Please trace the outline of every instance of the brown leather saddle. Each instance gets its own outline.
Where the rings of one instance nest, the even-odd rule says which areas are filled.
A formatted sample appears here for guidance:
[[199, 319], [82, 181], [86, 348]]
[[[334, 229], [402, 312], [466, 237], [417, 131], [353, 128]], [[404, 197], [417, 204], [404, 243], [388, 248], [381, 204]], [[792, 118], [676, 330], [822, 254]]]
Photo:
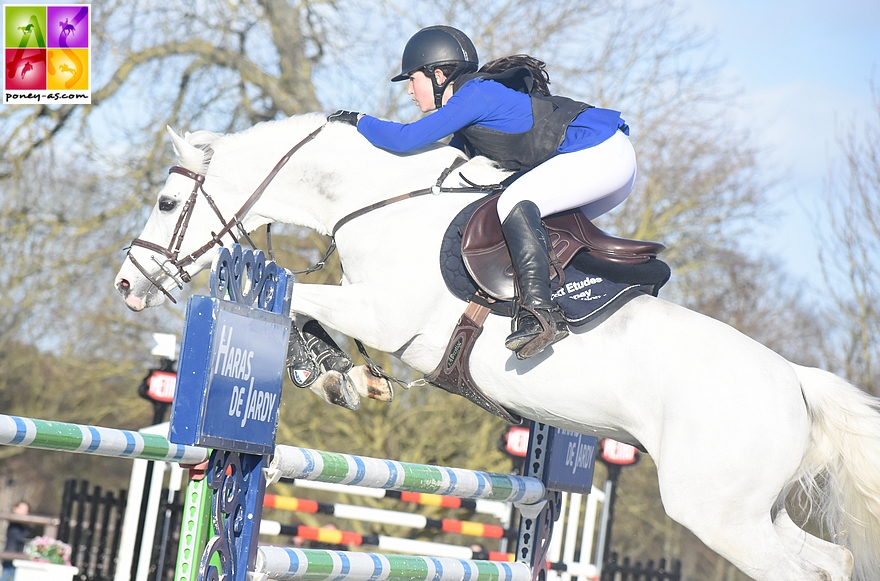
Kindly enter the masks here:
[[[648, 262], [665, 249], [662, 243], [617, 238], [596, 227], [580, 210], [576, 209], [546, 217], [544, 221], [551, 247], [551, 278], [556, 278], [578, 252], [584, 250], [597, 260], [624, 265], [636, 265]], [[509, 301], [515, 298], [514, 272], [502, 231], [496, 208], [499, 193], [489, 197], [474, 210], [463, 231], [461, 253], [466, 268], [478, 286], [495, 299]]]

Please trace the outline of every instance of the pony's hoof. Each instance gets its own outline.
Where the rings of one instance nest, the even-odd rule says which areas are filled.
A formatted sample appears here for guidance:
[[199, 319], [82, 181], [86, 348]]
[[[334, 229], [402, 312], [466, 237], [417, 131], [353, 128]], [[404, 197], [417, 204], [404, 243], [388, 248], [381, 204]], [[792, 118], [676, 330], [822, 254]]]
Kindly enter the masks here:
[[329, 404], [336, 405], [351, 410], [358, 410], [360, 403], [360, 396], [346, 376], [336, 371], [330, 371], [321, 375], [319, 379], [309, 388]]
[[360, 365], [352, 368], [347, 375], [353, 385], [360, 396], [390, 403], [393, 399], [393, 389], [391, 383], [385, 378], [377, 377], [370, 372], [368, 366], [364, 365]]

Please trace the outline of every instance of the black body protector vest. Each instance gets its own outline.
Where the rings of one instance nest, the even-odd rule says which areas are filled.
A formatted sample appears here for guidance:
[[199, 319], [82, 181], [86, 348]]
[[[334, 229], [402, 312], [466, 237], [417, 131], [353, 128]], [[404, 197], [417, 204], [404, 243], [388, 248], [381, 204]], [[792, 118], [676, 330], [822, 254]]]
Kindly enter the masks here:
[[545, 96], [534, 88], [534, 81], [531, 73], [526, 67], [516, 67], [498, 74], [476, 73], [465, 74], [457, 78], [453, 88], [454, 92], [469, 80], [477, 78], [496, 81], [509, 88], [530, 95], [533, 123], [529, 130], [519, 133], [509, 133], [478, 126], [468, 126], [455, 133], [470, 156], [480, 155], [490, 158], [504, 168], [520, 172], [529, 170], [554, 156], [564, 139], [567, 128], [580, 113], [594, 106], [559, 96]]

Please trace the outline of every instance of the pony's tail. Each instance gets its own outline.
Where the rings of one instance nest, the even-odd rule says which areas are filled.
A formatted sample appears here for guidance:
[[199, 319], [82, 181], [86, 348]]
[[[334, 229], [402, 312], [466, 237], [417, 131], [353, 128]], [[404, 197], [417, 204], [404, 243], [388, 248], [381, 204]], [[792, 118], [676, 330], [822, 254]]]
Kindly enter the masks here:
[[832, 534], [835, 542], [846, 546], [852, 551], [855, 562], [852, 581], [876, 581], [880, 575], [880, 400], [870, 396], [837, 376], [819, 369], [794, 365], [811, 417], [811, 441], [796, 478], [803, 489], [811, 499], [819, 499], [816, 507], [827, 531]]

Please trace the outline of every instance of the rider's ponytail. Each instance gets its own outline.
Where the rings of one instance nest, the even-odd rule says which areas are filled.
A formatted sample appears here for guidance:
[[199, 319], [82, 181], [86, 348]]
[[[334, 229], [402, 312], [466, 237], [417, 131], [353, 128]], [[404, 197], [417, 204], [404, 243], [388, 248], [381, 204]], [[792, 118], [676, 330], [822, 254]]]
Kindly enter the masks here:
[[543, 61], [534, 57], [524, 54], [518, 54], [497, 59], [484, 64], [478, 72], [494, 74], [500, 73], [516, 67], [525, 67], [530, 71], [534, 80], [534, 89], [544, 95], [550, 96], [549, 86], [550, 82], [549, 75], [545, 69], [546, 65]]

